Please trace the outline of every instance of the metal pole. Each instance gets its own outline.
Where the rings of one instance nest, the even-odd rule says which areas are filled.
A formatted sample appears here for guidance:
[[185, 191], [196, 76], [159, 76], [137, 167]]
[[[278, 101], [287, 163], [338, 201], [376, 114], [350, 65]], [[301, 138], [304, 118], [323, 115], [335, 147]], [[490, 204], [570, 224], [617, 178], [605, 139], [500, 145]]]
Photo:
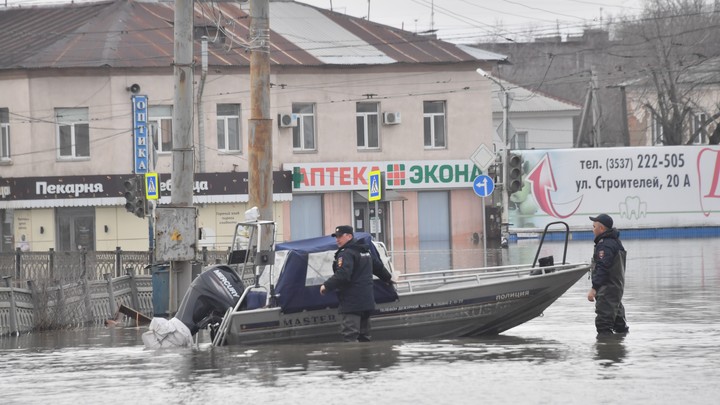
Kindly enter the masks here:
[[[151, 200], [145, 199], [148, 212], [146, 214], [148, 221], [148, 248], [151, 255], [150, 265], [154, 263], [154, 248], [155, 244], [154, 231], [155, 230], [154, 215], [155, 201]], [[155, 144], [152, 140], [153, 136], [150, 134], [150, 150], [148, 154], [148, 172], [155, 172], [156, 166]], [[158, 196], [159, 194], [159, 184], [157, 184], [158, 190]], [[116, 274], [120, 274], [118, 271]]]
[[482, 203], [482, 207], [483, 229], [483, 249], [484, 263], [484, 267], [487, 267], [487, 254], [488, 256], [487, 247], [487, 227], [486, 218], [485, 203], [485, 199], [483, 198], [481, 199]]
[[272, 120], [270, 116], [270, 69], [269, 46], [269, 0], [250, 0], [250, 41], [253, 45], [251, 53], [250, 66], [251, 112], [249, 123], [248, 155], [249, 207], [258, 207], [260, 219], [273, 220], [272, 191]]
[[602, 142], [601, 127], [600, 120], [602, 115], [599, 97], [598, 94], [598, 89], [599, 89], [597, 72], [594, 66], [591, 69], [591, 79], [593, 96], [592, 100], [593, 126], [593, 131], [594, 135], [593, 140], [593, 147], [602, 147]]
[[377, 200], [374, 202], [375, 212], [375, 219], [374, 223], [376, 224], [375, 229], [375, 240], [380, 241], [379, 234], [381, 225], [379, 211], [379, 204]]
[[[193, 0], [175, 0], [174, 29], [174, 80], [175, 86], [173, 119], [172, 182], [171, 205], [175, 207], [193, 207], [194, 159], [192, 126], [193, 120], [193, 20]], [[170, 313], [176, 312], [180, 299], [191, 284], [191, 263], [187, 260], [172, 262], [170, 274]], [[175, 293], [173, 297], [173, 281], [175, 285]], [[178, 277], [173, 280], [173, 272]]]
[[503, 177], [502, 204], [502, 213], [501, 236], [506, 242], [509, 234], [509, 205], [508, 182], [508, 169], [509, 147], [508, 131], [509, 129], [508, 117], [509, 113], [509, 95], [505, 88], [498, 82], [502, 91], [503, 107], [503, 140], [505, 149], [503, 153]]

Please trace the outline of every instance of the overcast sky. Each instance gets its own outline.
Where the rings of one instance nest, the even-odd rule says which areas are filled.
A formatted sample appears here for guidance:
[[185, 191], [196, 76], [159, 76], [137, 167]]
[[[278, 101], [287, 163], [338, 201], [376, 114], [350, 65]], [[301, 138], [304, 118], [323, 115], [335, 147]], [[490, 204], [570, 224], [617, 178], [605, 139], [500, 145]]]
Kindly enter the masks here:
[[610, 16], [638, 15], [644, 0], [439, 0], [297, 0], [305, 3], [328, 9], [332, 7], [335, 11], [359, 17], [366, 17], [369, 9], [370, 20], [415, 32], [436, 29], [439, 38], [452, 42], [474, 42], [478, 39], [487, 40], [497, 34], [512, 37], [525, 34], [531, 27], [534, 35], [551, 35], [557, 33], [559, 26], [561, 33], [580, 32], [584, 26], [591, 24], [596, 27], [602, 22], [607, 22]]
[[[358, 17], [366, 18], [369, 14], [370, 20], [414, 32], [419, 32], [435, 29], [439, 38], [451, 42], [499, 41], [503, 36], [514, 39], [527, 40], [529, 36], [543, 36], [556, 34], [559, 30], [560, 34], [577, 33], [587, 26], [599, 27], [601, 21], [606, 23], [610, 17], [624, 15], [637, 15], [640, 11], [643, 0], [441, 0], [297, 0], [305, 3]], [[19, 4], [30, 5], [45, 4], [55, 2], [70, 2], [70, 0], [0, 0], [0, 4], [14, 5]], [[76, 0], [81, 2], [90, 0]]]

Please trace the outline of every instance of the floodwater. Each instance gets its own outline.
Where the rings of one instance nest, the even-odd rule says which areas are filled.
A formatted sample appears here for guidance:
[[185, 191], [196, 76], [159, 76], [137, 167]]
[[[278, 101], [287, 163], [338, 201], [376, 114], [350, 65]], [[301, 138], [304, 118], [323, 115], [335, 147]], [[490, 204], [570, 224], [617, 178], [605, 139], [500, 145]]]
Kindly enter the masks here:
[[[201, 342], [198, 348], [154, 351], [144, 349], [140, 337], [144, 328], [93, 328], [0, 338], [0, 402], [4, 404], [197, 404], [202, 403], [369, 404], [703, 404], [718, 403], [720, 390], [720, 239], [625, 240], [628, 256], [625, 301], [631, 332], [625, 337], [599, 341], [595, 340], [593, 304], [585, 299], [591, 282], [584, 277], [540, 317], [495, 337], [433, 341], [391, 341], [362, 344], [330, 344], [212, 348]], [[532, 261], [537, 241], [513, 244], [502, 254]], [[588, 259], [592, 250], [592, 241], [571, 242], [567, 258], [572, 261]], [[562, 244], [545, 242], [550, 253], [562, 255]]]

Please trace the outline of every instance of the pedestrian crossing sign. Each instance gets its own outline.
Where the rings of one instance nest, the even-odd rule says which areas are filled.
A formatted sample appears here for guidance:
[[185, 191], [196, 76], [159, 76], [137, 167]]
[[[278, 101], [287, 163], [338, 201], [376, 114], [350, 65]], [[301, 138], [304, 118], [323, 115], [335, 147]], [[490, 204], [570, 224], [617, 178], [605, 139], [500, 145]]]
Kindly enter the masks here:
[[159, 181], [159, 177], [158, 173], [154, 172], [145, 173], [145, 182], [146, 200], [155, 200], [159, 199], [159, 192], [158, 187]]
[[381, 171], [372, 171], [369, 173], [368, 188], [369, 193], [368, 198], [369, 201], [377, 201], [381, 200]]

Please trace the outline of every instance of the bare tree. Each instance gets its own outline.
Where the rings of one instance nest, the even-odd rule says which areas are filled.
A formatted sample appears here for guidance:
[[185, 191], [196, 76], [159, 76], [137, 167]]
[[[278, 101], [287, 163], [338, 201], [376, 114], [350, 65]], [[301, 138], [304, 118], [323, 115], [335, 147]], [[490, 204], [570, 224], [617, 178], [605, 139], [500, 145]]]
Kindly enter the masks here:
[[[640, 18], [623, 20], [617, 29], [623, 45], [616, 53], [628, 59], [637, 79], [630, 81], [635, 89], [643, 89], [641, 106], [650, 114], [658, 129], [654, 142], [670, 145], [693, 143], [702, 129], [713, 123], [719, 114], [716, 105], [705, 100], [709, 84], [718, 84], [720, 77], [717, 61], [720, 56], [720, 21], [713, 7], [702, 0], [648, 0]], [[698, 117], [702, 117], [701, 112], [708, 118], [698, 122]], [[710, 106], [715, 111], [708, 111]]]

